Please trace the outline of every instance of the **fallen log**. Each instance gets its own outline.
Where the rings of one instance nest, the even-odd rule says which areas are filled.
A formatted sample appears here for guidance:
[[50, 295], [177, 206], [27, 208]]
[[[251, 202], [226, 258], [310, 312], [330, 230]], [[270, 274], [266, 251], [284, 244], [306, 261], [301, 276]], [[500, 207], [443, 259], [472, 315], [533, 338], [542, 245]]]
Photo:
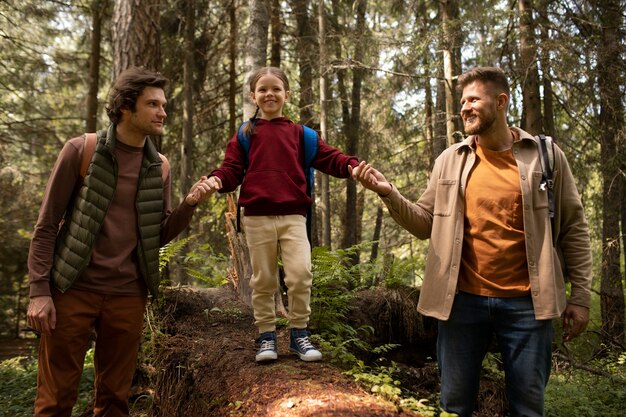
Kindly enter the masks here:
[[278, 329], [279, 360], [267, 365], [259, 365], [254, 362], [256, 330], [250, 310], [239, 298], [231, 286], [216, 289], [203, 289], [183, 288], [165, 290], [163, 303], [154, 316], [168, 335], [158, 343], [156, 366], [157, 372], [151, 416], [175, 417], [192, 416], [196, 417], [247, 416], [255, 415], [275, 417], [324, 416], [419, 416], [414, 412], [399, 408], [394, 404], [366, 391], [328, 362], [306, 363], [288, 352], [288, 329]]

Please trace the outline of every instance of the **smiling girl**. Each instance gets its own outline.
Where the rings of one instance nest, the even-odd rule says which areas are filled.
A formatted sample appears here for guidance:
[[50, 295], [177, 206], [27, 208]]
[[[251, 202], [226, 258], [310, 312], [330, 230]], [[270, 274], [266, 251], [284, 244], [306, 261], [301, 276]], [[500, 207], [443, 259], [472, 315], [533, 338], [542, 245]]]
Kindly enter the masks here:
[[[244, 134], [249, 136], [249, 154], [243, 149], [236, 132], [227, 145], [225, 158], [220, 168], [212, 171], [208, 183], [222, 192], [232, 192], [242, 183], [238, 201], [243, 210], [243, 224], [253, 271], [250, 283], [255, 321], [258, 330], [256, 362], [273, 361], [278, 357], [276, 339], [276, 319], [274, 297], [278, 284], [278, 256], [282, 259], [288, 298], [288, 316], [290, 331], [290, 350], [306, 361], [319, 361], [323, 356], [310, 342], [307, 327], [310, 314], [310, 300], [312, 281], [310, 245], [306, 228], [306, 213], [312, 202], [306, 191], [307, 185], [302, 163], [304, 156], [303, 127], [283, 116], [283, 108], [291, 93], [287, 77], [280, 68], [265, 67], [256, 71], [250, 78], [251, 99], [257, 106], [254, 116], [243, 126]], [[350, 174], [348, 166], [356, 167], [360, 161], [355, 157], [345, 155], [327, 144], [318, 136], [318, 150], [311, 167], [339, 178], [348, 178]]]

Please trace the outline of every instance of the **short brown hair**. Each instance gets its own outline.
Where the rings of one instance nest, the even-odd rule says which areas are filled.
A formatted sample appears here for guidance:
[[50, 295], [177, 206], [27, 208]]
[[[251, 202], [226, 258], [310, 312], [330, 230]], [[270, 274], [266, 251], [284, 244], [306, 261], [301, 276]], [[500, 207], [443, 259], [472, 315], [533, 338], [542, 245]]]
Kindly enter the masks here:
[[114, 124], [118, 123], [121, 119], [122, 114], [121, 110], [126, 108], [134, 112], [136, 104], [138, 98], [146, 87], [153, 87], [165, 89], [168, 84], [169, 80], [158, 72], [151, 71], [141, 67], [130, 67], [119, 74], [110, 90], [109, 95], [108, 103], [106, 107], [107, 114], [111, 122]]
[[503, 92], [510, 96], [510, 90], [507, 78], [503, 70], [497, 67], [476, 67], [460, 75], [457, 82], [457, 88], [461, 91], [468, 85], [476, 81], [485, 83], [489, 83], [496, 87], [501, 92]]

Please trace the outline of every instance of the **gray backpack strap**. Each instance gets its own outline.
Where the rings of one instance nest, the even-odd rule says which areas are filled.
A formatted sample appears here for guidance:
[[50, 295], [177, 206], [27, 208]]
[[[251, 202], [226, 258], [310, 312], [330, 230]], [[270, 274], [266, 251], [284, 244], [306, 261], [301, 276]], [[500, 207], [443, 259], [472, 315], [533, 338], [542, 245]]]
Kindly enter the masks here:
[[540, 158], [543, 172], [540, 187], [543, 190], [547, 190], [548, 196], [548, 212], [550, 220], [552, 232], [552, 242], [554, 247], [556, 243], [555, 232], [555, 212], [554, 189], [553, 175], [554, 163], [554, 145], [551, 137], [540, 134], [538, 136]]

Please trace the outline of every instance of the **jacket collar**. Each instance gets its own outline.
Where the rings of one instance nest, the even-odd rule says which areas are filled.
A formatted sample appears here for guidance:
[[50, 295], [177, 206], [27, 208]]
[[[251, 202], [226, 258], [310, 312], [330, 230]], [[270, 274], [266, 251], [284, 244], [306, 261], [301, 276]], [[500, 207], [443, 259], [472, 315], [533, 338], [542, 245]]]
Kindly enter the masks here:
[[[106, 134], [105, 143], [104, 145], [111, 154], [112, 154], [117, 142], [116, 137], [116, 124], [111, 124], [106, 131], [103, 130], [97, 133], [100, 135], [98, 136]], [[161, 159], [157, 150], [150, 137], [147, 137], [145, 142], [144, 149], [144, 156], [152, 163], [156, 162], [160, 163]]]
[[[453, 145], [452, 146], [455, 151], [468, 147], [475, 150], [476, 140], [476, 135], [470, 135], [460, 142]], [[524, 141], [529, 140], [536, 142], [535, 137], [527, 132], [517, 127], [509, 127], [514, 132], [515, 136], [519, 138], [515, 143]]]

